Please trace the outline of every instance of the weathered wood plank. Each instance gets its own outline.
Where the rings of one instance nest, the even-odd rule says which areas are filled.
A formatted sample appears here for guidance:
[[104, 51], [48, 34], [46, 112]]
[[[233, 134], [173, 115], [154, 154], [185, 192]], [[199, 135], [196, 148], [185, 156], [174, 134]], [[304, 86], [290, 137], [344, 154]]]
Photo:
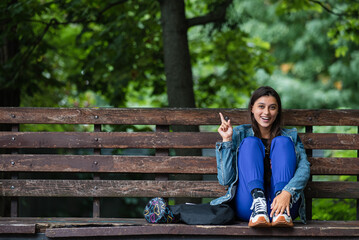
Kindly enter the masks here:
[[0, 223], [0, 234], [35, 234], [36, 230], [36, 228], [35, 224], [25, 223], [14, 223], [11, 221], [5, 223], [3, 222]]
[[[152, 148], [214, 148], [216, 142], [221, 140], [219, 134], [215, 132], [0, 132], [0, 148]], [[305, 148], [312, 149], [335, 149], [354, 150], [359, 149], [359, 134], [313, 133], [299, 133]]]
[[210, 132], [173, 132], [169, 133], [161, 132], [20, 132], [16, 133], [8, 132], [0, 132], [0, 148], [122, 148], [179, 148], [214, 148], [215, 142], [219, 140], [220, 137], [218, 133]]
[[[12, 123], [59, 124], [108, 124], [163, 125], [220, 125], [220, 120], [217, 113], [221, 112], [231, 118], [233, 124], [237, 125], [250, 122], [247, 109], [187, 109], [165, 108], [160, 109], [140, 108], [49, 108], [16, 108], [2, 107], [0, 110], [0, 123]], [[283, 111], [285, 125], [296, 126], [359, 126], [359, 110], [307, 110], [289, 109]]]
[[[247, 222], [237, 222], [231, 225], [221, 226], [217, 225], [207, 226], [176, 224], [164, 224], [156, 225], [147, 223], [143, 218], [99, 218], [97, 219], [89, 218], [11, 218], [2, 217], [0, 220], [0, 225], [9, 223], [18, 224], [36, 225], [40, 232], [46, 232], [46, 237], [72, 237], [77, 238], [81, 236], [86, 237], [90, 237], [94, 236], [101, 237], [121, 236], [140, 235], [167, 235], [177, 235], [228, 236], [276, 236], [327, 237], [337, 237], [350, 236], [354, 237], [358, 235], [359, 221], [308, 221], [307, 225], [295, 221], [294, 229], [267, 228], [269, 229], [255, 229], [249, 228]], [[126, 229], [131, 226], [136, 228]], [[107, 228], [114, 228], [116, 229], [110, 230]], [[142, 228], [147, 226], [150, 228]], [[75, 231], [70, 231], [71, 228]]]
[[359, 198], [359, 182], [348, 182], [344, 181], [330, 182], [324, 181], [322, 182], [316, 181], [314, 182], [308, 182], [306, 189], [306, 196], [312, 198], [338, 198], [342, 199], [349, 198]]
[[333, 110], [325, 109], [319, 109], [315, 110], [311, 109], [310, 110], [302, 109], [287, 109], [283, 110], [283, 114], [284, 124], [290, 126], [359, 126], [359, 110], [354, 110], [350, 109], [346, 110], [341, 110], [337, 109]]
[[146, 225], [147, 223], [144, 218], [101, 218], [69, 217], [65, 218], [57, 217], [18, 217], [14, 218], [8, 217], [0, 217], [0, 226], [5, 226], [11, 224], [16, 225], [14, 224], [21, 225], [29, 225], [36, 226], [37, 232], [45, 232], [45, 229], [50, 228], [78, 227], [103, 226], [133, 226]]
[[[215, 157], [189, 156], [130, 156], [108, 155], [94, 156], [96, 155], [53, 155], [43, 154], [39, 155], [23, 154], [12, 155], [3, 153], [0, 157], [0, 171], [19, 172], [107, 172], [130, 173], [150, 173], [205, 174], [216, 174], [217, 172]], [[358, 158], [308, 158], [311, 163], [311, 174], [318, 175], [355, 175], [359, 174], [359, 162]]]
[[[101, 108], [97, 109], [93, 108], [0, 108], [0, 123], [24, 123], [63, 124], [100, 124], [153, 125], [202, 125], [213, 124], [217, 125], [221, 122], [218, 114], [218, 110], [214, 109], [196, 109], [164, 108], [160, 109], [142, 108]], [[247, 111], [242, 109], [235, 110], [231, 109], [222, 109], [225, 114], [235, 116], [237, 122], [244, 123], [249, 122]]]
[[[2, 196], [11, 197], [104, 197], [153, 197], [157, 196], [164, 197], [218, 197], [225, 194], [225, 189], [215, 181], [169, 181], [133, 180], [129, 181], [121, 180], [118, 181], [114, 180], [0, 180], [0, 192]], [[309, 182], [306, 191], [307, 196], [311, 198], [359, 198], [359, 182]]]
[[46, 236], [50, 238], [63, 237], [88, 237], [92, 236], [99, 237], [122, 236], [134, 236], [163, 235], [174, 236], [172, 235], [186, 236], [190, 235], [195, 236], [223, 236], [223, 238], [230, 236], [238, 236], [261, 237], [265, 236], [269, 238], [278, 237], [291, 237], [295, 236], [302, 237], [346, 237], [344, 236], [354, 237], [359, 236], [359, 224], [356, 222], [326, 222], [326, 224], [311, 222], [309, 224], [305, 225], [297, 223], [294, 228], [250, 228], [246, 222], [239, 222], [232, 225], [211, 225], [207, 226], [197, 225], [173, 224], [167, 224], [135, 226], [105, 227], [73, 228], [51, 228], [46, 230]]
[[302, 141], [305, 148], [308, 149], [327, 149], [348, 150], [355, 150], [359, 149], [359, 134], [346, 134], [324, 133], [300, 133], [299, 135]]
[[19, 154], [15, 155], [3, 154], [0, 157], [0, 171], [23, 172], [106, 172], [129, 173], [150, 173], [205, 174], [216, 174], [217, 172], [215, 157], [189, 156], [130, 156], [108, 155], [49, 155], [45, 154], [33, 155]]
[[357, 158], [311, 158], [307, 159], [311, 162], [311, 174], [316, 175], [358, 175], [359, 173], [359, 159]]
[[104, 197], [154, 197], [158, 196], [163, 197], [217, 197], [225, 194], [225, 189], [215, 181], [163, 181], [141, 180], [91, 180], [0, 180], [0, 192], [1, 196], [12, 197], [16, 196], [23, 197]]

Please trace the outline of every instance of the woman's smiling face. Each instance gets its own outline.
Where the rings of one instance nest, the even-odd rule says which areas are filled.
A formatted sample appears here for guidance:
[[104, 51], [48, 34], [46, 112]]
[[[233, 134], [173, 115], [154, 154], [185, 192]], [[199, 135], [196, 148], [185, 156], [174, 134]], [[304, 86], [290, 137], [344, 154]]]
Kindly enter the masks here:
[[278, 114], [278, 104], [274, 96], [263, 96], [257, 99], [252, 107], [251, 112], [253, 113], [254, 117], [257, 122], [263, 138], [267, 138], [270, 131], [272, 125], [276, 118]]

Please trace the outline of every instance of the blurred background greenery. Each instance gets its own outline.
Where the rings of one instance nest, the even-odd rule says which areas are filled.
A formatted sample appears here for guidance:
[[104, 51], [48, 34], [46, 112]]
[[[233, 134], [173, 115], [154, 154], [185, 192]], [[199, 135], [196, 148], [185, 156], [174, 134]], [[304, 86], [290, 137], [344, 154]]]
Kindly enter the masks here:
[[[270, 85], [280, 93], [285, 108], [318, 108], [322, 109], [357, 108], [359, 101], [359, 2], [346, 0], [166, 0], [14, 0], [2, 0], [0, 4], [1, 47], [0, 52], [0, 106], [49, 107], [187, 107], [210, 108], [245, 108], [251, 92], [261, 85]], [[313, 218], [329, 220], [341, 219], [348, 220], [355, 219], [355, 200], [315, 199], [313, 203]], [[90, 126], [23, 125], [21, 131], [93, 131]], [[125, 206], [118, 211], [125, 212], [126, 205], [133, 205], [134, 210], [125, 216], [138, 216], [143, 209], [139, 199], [125, 199], [115, 204]], [[357, 157], [357, 151], [322, 151], [323, 156]], [[356, 181], [356, 176], [314, 176], [314, 180], [322, 181], [329, 180]], [[147, 130], [137, 126], [127, 126], [114, 130], [135, 131]], [[63, 209], [56, 209], [59, 216], [67, 216], [68, 208], [64, 201]], [[110, 207], [101, 212], [106, 216], [117, 216]], [[357, 133], [357, 129], [342, 127], [344, 133]], [[91, 199], [81, 202], [85, 209], [91, 208]], [[313, 129], [327, 132], [338, 130], [332, 127]], [[106, 125], [108, 132], [116, 127]], [[24, 198], [23, 205], [31, 203]], [[123, 176], [107, 176], [119, 179]], [[75, 176], [83, 179], [90, 176]]]

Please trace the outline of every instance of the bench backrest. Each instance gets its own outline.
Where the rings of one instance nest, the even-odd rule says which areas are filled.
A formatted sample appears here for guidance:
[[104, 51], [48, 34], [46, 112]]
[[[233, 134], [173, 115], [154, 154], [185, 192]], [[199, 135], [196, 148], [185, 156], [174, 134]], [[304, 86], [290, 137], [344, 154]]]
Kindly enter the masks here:
[[[127, 197], [152, 197], [159, 196], [167, 198], [187, 197], [196, 198], [214, 198], [225, 194], [225, 188], [219, 185], [215, 177], [217, 169], [213, 148], [220, 138], [216, 130], [220, 122], [218, 111], [230, 118], [233, 125], [249, 123], [247, 110], [239, 109], [120, 109], [107, 108], [103, 109], [87, 108], [0, 108], [0, 124], [6, 131], [0, 131], [0, 148], [3, 152], [0, 156], [0, 169], [4, 179], [0, 179], [0, 196], [11, 198], [11, 216], [18, 216], [18, 199], [22, 197], [60, 197], [93, 198], [93, 217], [100, 217], [100, 198]], [[359, 110], [284, 110], [284, 126], [303, 127], [300, 136], [309, 156], [312, 175], [359, 175], [359, 161], [357, 153], [352, 157], [313, 156], [313, 150], [359, 150], [359, 144]], [[311, 215], [311, 198], [359, 198], [359, 183], [346, 181], [309, 181], [306, 191], [309, 219]], [[38, 124], [58, 124], [66, 126], [83, 126], [84, 133], [73, 130], [45, 132], [35, 130]], [[323, 129], [316, 130], [316, 126], [355, 126], [354, 133], [322, 133]], [[200, 156], [174, 156], [174, 149], [202, 149], [210, 153]], [[27, 174], [42, 173], [53, 174], [63, 173], [59, 179], [27, 178]], [[200, 126], [201, 132], [172, 132], [173, 126]], [[135, 179], [113, 179], [102, 176], [113, 173], [137, 175]], [[201, 180], [179, 180], [170, 176], [184, 174], [199, 175]], [[91, 178], [81, 179], [66, 175], [68, 173], [92, 173]], [[140, 149], [134, 153], [131, 149]], [[22, 129], [32, 129], [24, 132]]]

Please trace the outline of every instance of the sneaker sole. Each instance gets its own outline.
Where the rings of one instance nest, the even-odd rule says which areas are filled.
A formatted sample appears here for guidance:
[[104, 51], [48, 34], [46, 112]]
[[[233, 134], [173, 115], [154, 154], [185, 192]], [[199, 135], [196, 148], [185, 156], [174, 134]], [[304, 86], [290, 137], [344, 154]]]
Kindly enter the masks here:
[[293, 227], [294, 225], [292, 221], [288, 222], [287, 222], [283, 216], [280, 216], [276, 219], [278, 220], [272, 223], [272, 227]]
[[271, 227], [271, 223], [266, 221], [264, 217], [259, 217], [257, 221], [254, 223], [251, 221], [250, 220], [248, 226], [251, 227]]

